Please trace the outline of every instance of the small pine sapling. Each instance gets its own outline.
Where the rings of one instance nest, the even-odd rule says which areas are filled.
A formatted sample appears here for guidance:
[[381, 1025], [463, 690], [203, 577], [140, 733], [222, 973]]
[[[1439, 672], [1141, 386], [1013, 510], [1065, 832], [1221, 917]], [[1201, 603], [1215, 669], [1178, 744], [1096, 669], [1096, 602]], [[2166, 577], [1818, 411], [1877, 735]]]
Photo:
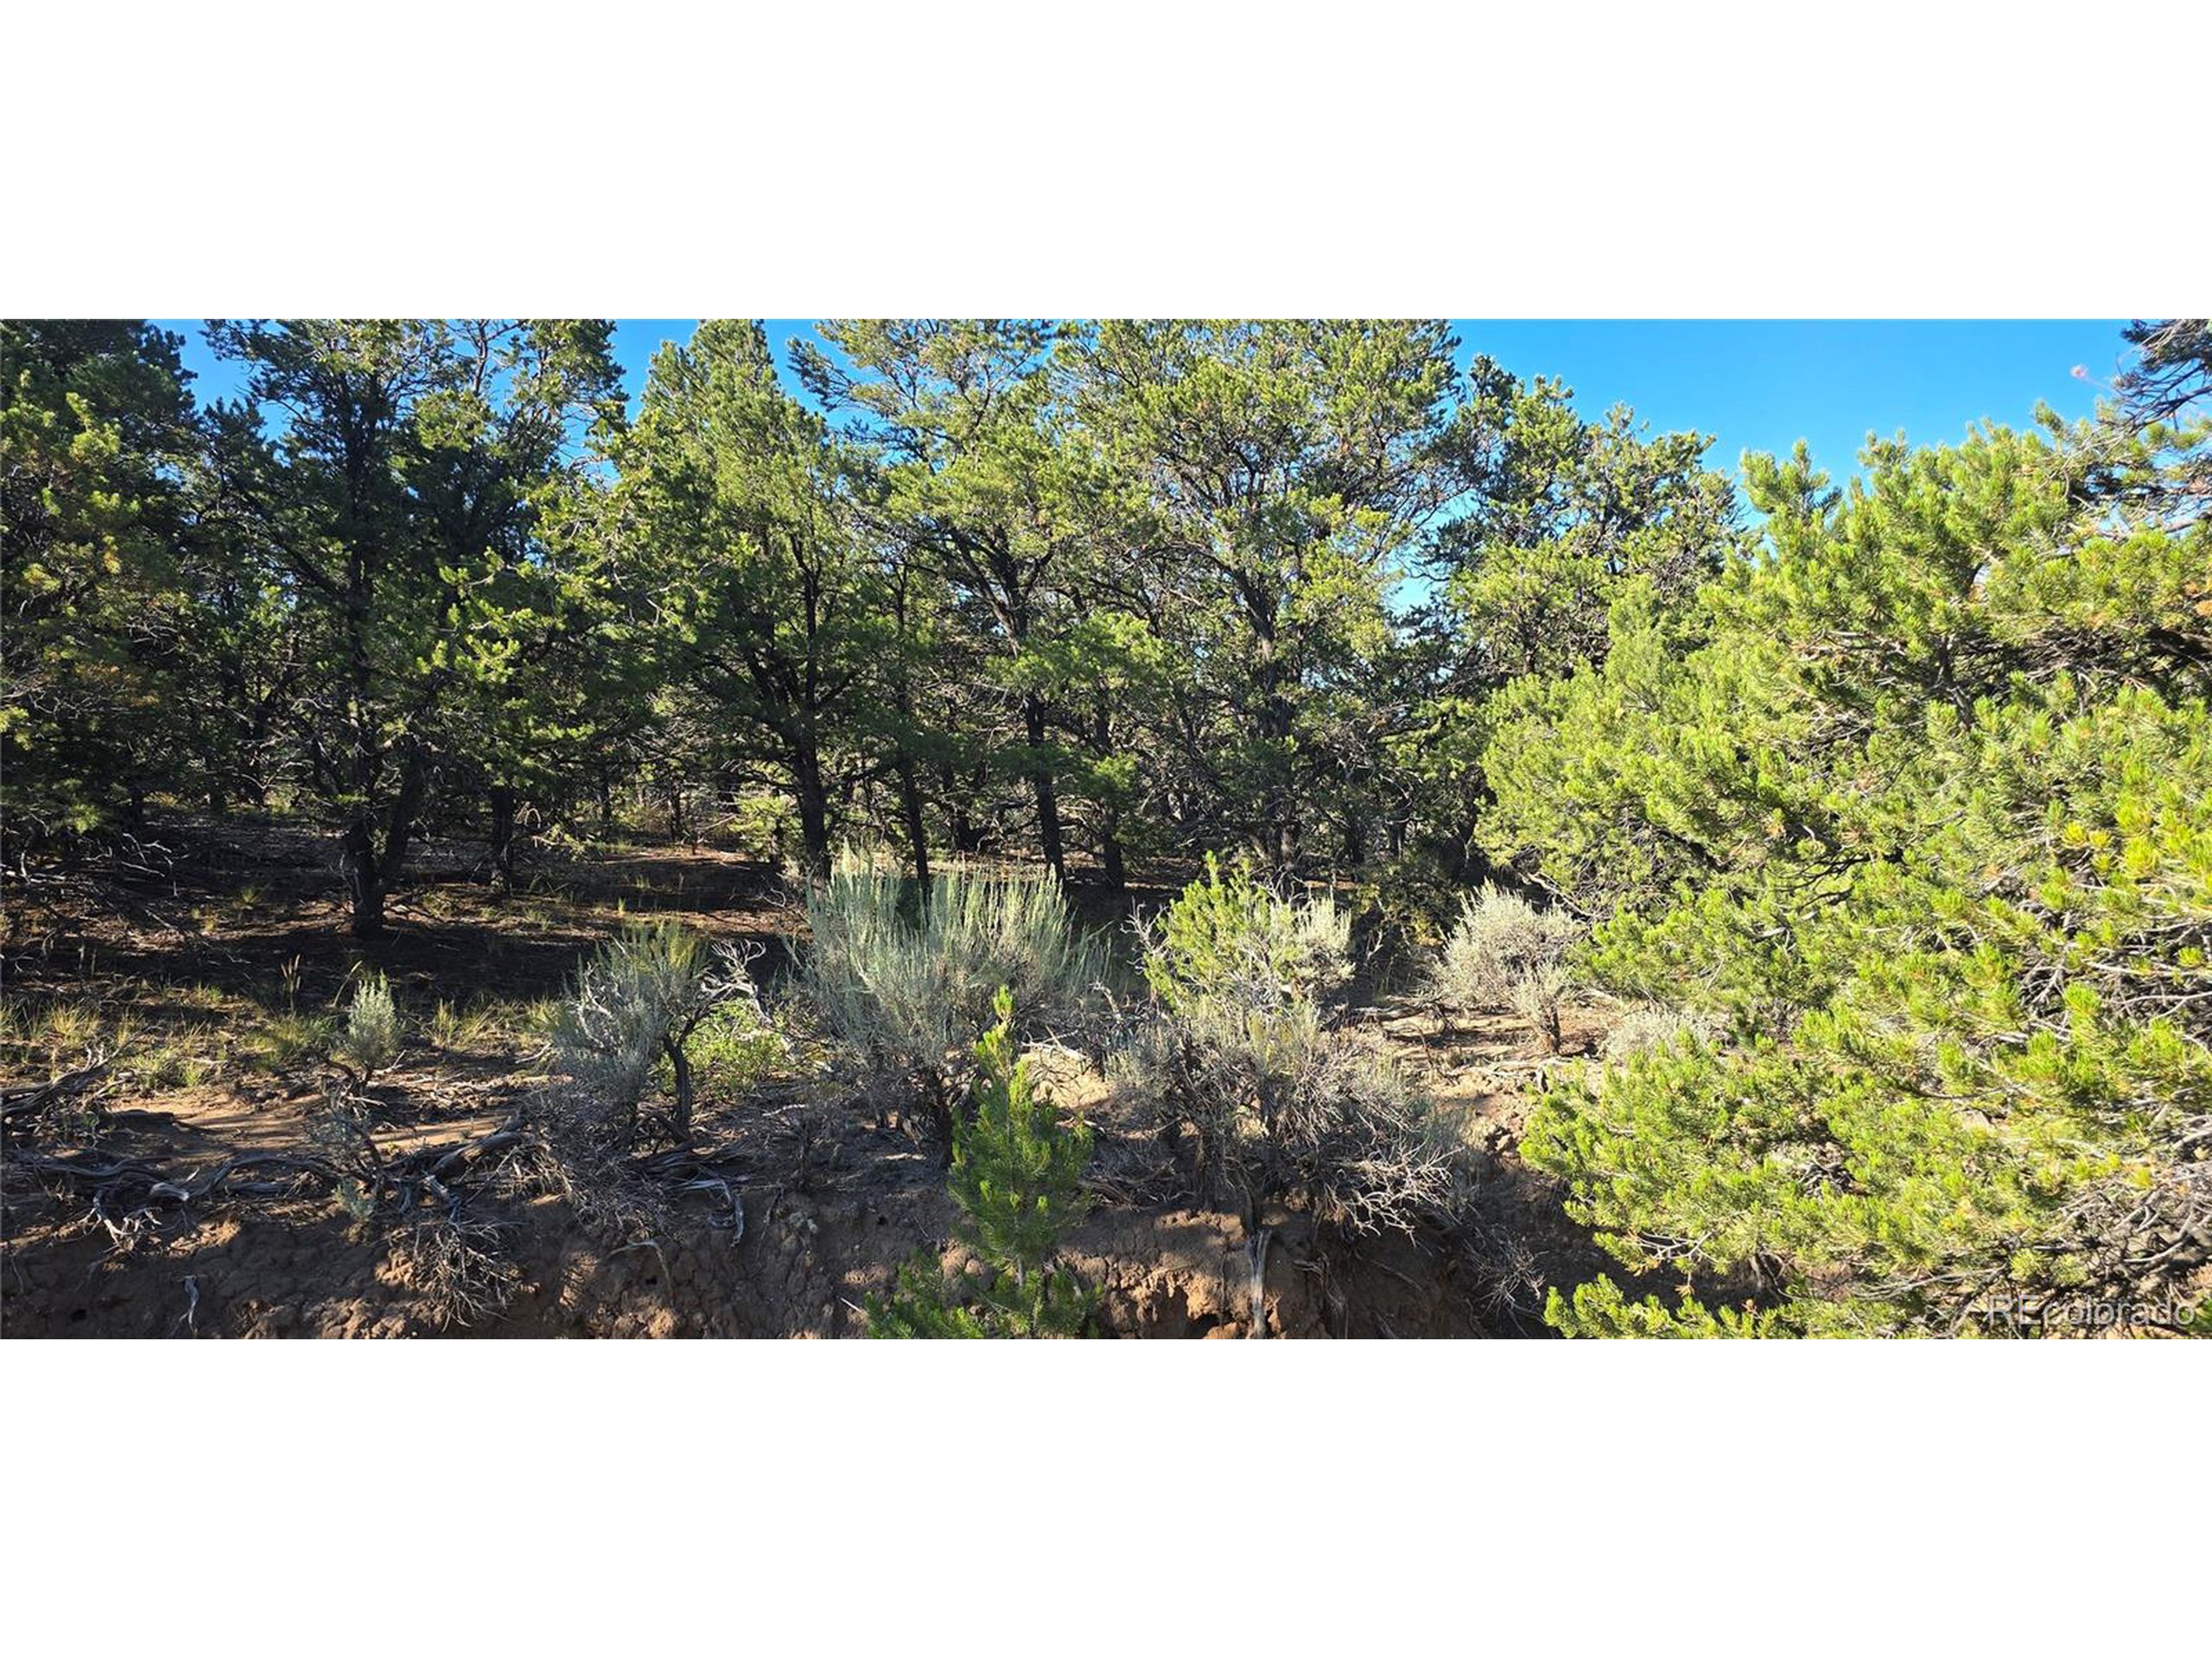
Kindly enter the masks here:
[[1095, 1299], [1073, 1270], [1057, 1262], [1063, 1236], [1088, 1210], [1079, 1183], [1092, 1148], [1091, 1131], [1079, 1118], [1071, 1125], [1035, 1090], [1028, 1062], [1017, 1054], [1012, 993], [1001, 988], [994, 1004], [996, 1023], [976, 1042], [973, 1117], [957, 1128], [949, 1192], [962, 1214], [954, 1234], [976, 1258], [979, 1268], [946, 1281], [925, 1252], [902, 1268], [888, 1300], [868, 1300], [869, 1333], [883, 1337], [1074, 1337], [1083, 1332]]

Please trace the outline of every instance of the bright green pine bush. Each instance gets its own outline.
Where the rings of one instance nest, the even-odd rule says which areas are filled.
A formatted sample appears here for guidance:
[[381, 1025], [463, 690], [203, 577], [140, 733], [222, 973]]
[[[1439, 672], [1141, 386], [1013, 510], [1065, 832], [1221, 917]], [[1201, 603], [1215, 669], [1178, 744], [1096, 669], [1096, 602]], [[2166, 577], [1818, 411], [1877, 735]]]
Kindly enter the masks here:
[[1558, 908], [1540, 910], [1518, 895], [1489, 885], [1463, 899], [1460, 917], [1446, 939], [1432, 979], [1432, 994], [1446, 1006], [1464, 1010], [1508, 1007], [1527, 1022], [1548, 1053], [1557, 1054], [1561, 1045], [1560, 1001], [1570, 981], [1566, 955], [1582, 931], [1572, 917]]
[[879, 861], [849, 854], [807, 897], [808, 944], [799, 957], [800, 986], [821, 1014], [844, 1063], [879, 1099], [922, 1100], [947, 1135], [967, 1058], [993, 1019], [994, 996], [1003, 987], [1013, 997], [1017, 1029], [1026, 1033], [1078, 1025], [1108, 966], [1102, 944], [1072, 925], [1061, 887], [1051, 875], [1000, 877], [951, 867], [936, 874], [925, 906], [906, 880]]
[[1114, 1062], [1123, 1091], [1159, 1115], [1164, 1131], [1192, 1148], [1195, 1184], [1207, 1195], [1234, 1199], [1250, 1220], [1270, 1198], [1297, 1198], [1325, 1222], [1354, 1231], [1407, 1230], [1454, 1209], [1459, 1197], [1458, 1137], [1396, 1070], [1341, 1027], [1342, 1008], [1327, 995], [1349, 976], [1345, 921], [1329, 900], [1288, 899], [1239, 867], [1225, 872], [1211, 861], [1206, 873], [1143, 930], [1144, 971], [1154, 1003]]
[[1072, 1269], [1056, 1263], [1065, 1234], [1088, 1210], [1079, 1183], [1091, 1153], [1091, 1133], [1080, 1119], [1070, 1124], [1036, 1091], [1027, 1060], [1017, 1055], [1012, 996], [1002, 990], [993, 1006], [996, 1021], [975, 1046], [974, 1115], [956, 1128], [949, 1191], [961, 1214], [955, 1235], [976, 1258], [976, 1269], [948, 1281], [926, 1251], [901, 1268], [893, 1296], [868, 1303], [869, 1334], [879, 1337], [1070, 1337], [1082, 1334], [1095, 1298]]
[[2185, 1315], [2212, 1244], [2212, 525], [2162, 470], [2204, 450], [2208, 429], [2145, 441], [2112, 426], [2061, 429], [2050, 439], [1994, 429], [1942, 450], [1875, 444], [1867, 477], [1840, 495], [1806, 461], [1753, 461], [1752, 496], [1769, 514], [1771, 556], [1732, 568], [1683, 616], [1622, 606], [1603, 665], [1515, 690], [1484, 762], [1499, 800], [1483, 832], [1494, 855], [1540, 855], [1548, 877], [1605, 916], [1586, 951], [1589, 968], [1614, 991], [1677, 1003], [1732, 1040], [1659, 1043], [1557, 1084], [1530, 1118], [1522, 1154], [1568, 1183], [1572, 1210], [1627, 1267], [1669, 1271], [1694, 1287], [1679, 1309], [1628, 1302], [1608, 1279], [1553, 1300], [1548, 1317], [1568, 1332], [1651, 1334], [2040, 1332], [2063, 1327], [2069, 1307], [2170, 1303]]

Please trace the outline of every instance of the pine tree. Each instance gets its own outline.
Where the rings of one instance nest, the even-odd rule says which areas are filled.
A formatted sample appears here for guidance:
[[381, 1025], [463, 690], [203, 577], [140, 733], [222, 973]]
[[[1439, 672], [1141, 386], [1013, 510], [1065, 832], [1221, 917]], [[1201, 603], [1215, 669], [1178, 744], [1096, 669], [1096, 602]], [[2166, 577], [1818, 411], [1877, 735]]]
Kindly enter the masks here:
[[1297, 861], [1302, 835], [1338, 771], [1332, 744], [1345, 697], [1357, 698], [1366, 666], [1386, 653], [1394, 629], [1388, 600], [1419, 543], [1459, 488], [1452, 439], [1456, 416], [1452, 336], [1436, 323], [1226, 321], [1104, 322], [1069, 350], [1070, 398], [1078, 425], [1143, 505], [1141, 569], [1161, 599], [1155, 616], [1181, 672], [1165, 726], [1189, 788], [1212, 822], [1239, 835], [1279, 868]]
[[854, 523], [852, 493], [857, 458], [830, 432], [826, 422], [781, 388], [764, 331], [757, 322], [709, 321], [687, 346], [666, 346], [654, 359], [639, 419], [620, 445], [618, 515], [637, 563], [635, 597], [644, 643], [654, 652], [664, 683], [695, 693], [724, 716], [728, 749], [714, 760], [719, 772], [762, 766], [794, 796], [809, 871], [828, 871], [835, 806], [860, 772], [872, 721], [886, 705], [885, 667], [901, 645], [880, 566]]
[[0, 766], [7, 772], [10, 843], [73, 836], [135, 815], [150, 791], [181, 778], [176, 715], [193, 685], [192, 652], [211, 621], [181, 553], [188, 507], [183, 478], [202, 443], [179, 354], [181, 340], [137, 321], [21, 321], [0, 323]]
[[[1606, 1280], [1552, 1304], [1563, 1329], [1637, 1334], [2031, 1332], [2057, 1328], [2077, 1304], [2191, 1303], [2212, 1249], [2212, 523], [2187, 511], [2191, 477], [2212, 425], [2143, 435], [2116, 426], [2062, 427], [2037, 435], [1989, 429], [1948, 448], [1872, 444], [1864, 481], [1833, 491], [1803, 454], [1747, 468], [1771, 545], [1707, 588], [1687, 623], [1639, 601], [1617, 607], [1605, 660], [1517, 691], [1485, 760], [1499, 796], [1483, 832], [1500, 856], [1525, 853], [1599, 921], [1586, 963], [1613, 991], [1689, 1005], [1728, 1033], [1719, 1043], [1691, 1035], [1558, 1083], [1530, 1118], [1522, 1155], [1568, 1184], [1571, 1211], [1630, 1269], [1673, 1273], [1690, 1289], [1678, 1311], [1630, 1302]], [[1748, 1297], [1769, 1319], [1707, 1314]]]
[[1028, 1059], [1017, 1054], [1012, 995], [1002, 988], [995, 1003], [996, 1022], [976, 1044], [972, 1117], [957, 1127], [949, 1191], [961, 1214], [954, 1235], [975, 1258], [976, 1268], [946, 1281], [925, 1251], [901, 1268], [893, 1296], [868, 1301], [870, 1335], [885, 1337], [1072, 1337], [1083, 1333], [1095, 1299], [1073, 1270], [1058, 1262], [1063, 1237], [1088, 1210], [1080, 1179], [1091, 1152], [1091, 1133], [1080, 1118], [1070, 1125], [1035, 1088]]
[[215, 411], [217, 486], [232, 535], [257, 551], [293, 596], [292, 637], [310, 666], [315, 694], [295, 698], [296, 740], [308, 789], [337, 827], [355, 935], [371, 938], [383, 932], [385, 904], [452, 762], [512, 779], [532, 744], [528, 721], [499, 719], [506, 685], [540, 626], [531, 619], [553, 568], [538, 523], [561, 480], [577, 464], [577, 429], [612, 417], [615, 377], [606, 323], [421, 320], [214, 322], [208, 335], [216, 353], [247, 366], [245, 400]]

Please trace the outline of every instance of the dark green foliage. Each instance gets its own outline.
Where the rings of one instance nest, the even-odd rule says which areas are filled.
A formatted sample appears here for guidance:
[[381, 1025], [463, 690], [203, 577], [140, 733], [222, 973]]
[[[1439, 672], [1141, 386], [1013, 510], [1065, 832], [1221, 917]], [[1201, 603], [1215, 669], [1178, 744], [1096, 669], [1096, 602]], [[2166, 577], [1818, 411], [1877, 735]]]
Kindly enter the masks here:
[[824, 421], [783, 391], [759, 324], [709, 321], [686, 346], [667, 346], [656, 356], [638, 424], [620, 447], [620, 519], [641, 565], [642, 644], [655, 655], [663, 683], [697, 696], [715, 716], [709, 765], [728, 771], [764, 766], [796, 801], [809, 872], [826, 874], [831, 853], [833, 802], [860, 760], [859, 741], [880, 713], [874, 671], [899, 642], [884, 576], [850, 511], [855, 457], [832, 436]]
[[[562, 561], [575, 546], [545, 532], [582, 484], [583, 444], [620, 423], [607, 324], [538, 321], [341, 320], [212, 324], [210, 344], [247, 371], [245, 401], [217, 410], [209, 457], [222, 524], [289, 594], [281, 644], [297, 665], [297, 691], [282, 701], [302, 760], [297, 780], [337, 830], [357, 936], [383, 932], [385, 901], [443, 785], [467, 777], [496, 796], [543, 795], [556, 758], [583, 738], [580, 696], [560, 683], [556, 645], [588, 610], [588, 576]], [[512, 798], [493, 808], [512, 828]]]
[[1281, 868], [1296, 861], [1313, 807], [1335, 796], [1358, 748], [1380, 744], [1392, 722], [1376, 719], [1361, 692], [1395, 650], [1389, 599], [1425, 533], [1458, 491], [1452, 339], [1441, 323], [1221, 321], [1103, 322], [1069, 352], [1072, 410], [1078, 427], [1128, 484], [1146, 550], [1127, 579], [1157, 595], [1146, 620], [1167, 643], [1176, 675], [1164, 723], [1173, 756], [1217, 821]]
[[181, 779], [174, 721], [212, 620], [194, 586], [194, 543], [184, 467], [200, 440], [175, 337], [135, 321], [0, 321], [0, 766], [8, 778], [7, 836], [11, 846], [88, 832], [135, 815], [149, 794]]
[[[1107, 976], [1051, 890], [982, 903], [977, 860], [1042, 858], [1080, 909], [1147, 858], [1205, 870], [1149, 930], [1128, 1065], [1198, 1189], [1248, 1208], [1286, 1199], [1350, 1230], [1413, 1229], [1452, 1211], [1462, 1171], [1434, 1112], [1342, 1024], [1355, 937], [1366, 983], [1408, 985], [1488, 884], [1540, 900], [1540, 951], [1459, 932], [1459, 1003], [1519, 1000], [1547, 1046], [1572, 1046], [1558, 999], [1572, 982], [1649, 1005], [1594, 1068], [1561, 1058], [1522, 1147], [1626, 1267], [1687, 1288], [1652, 1300], [1601, 1279], [1554, 1298], [1561, 1329], [1672, 1335], [2046, 1330], [2061, 1306], [2201, 1299], [2212, 1223], [2212, 335], [2201, 320], [2145, 321], [2101, 418], [1923, 448], [1878, 442], [1840, 490], [1803, 453], [1710, 471], [1703, 438], [1580, 413], [1557, 381], [1516, 378], [1432, 322], [912, 321], [827, 324], [786, 387], [760, 324], [713, 321], [658, 355], [633, 426], [598, 321], [365, 319], [211, 324], [209, 343], [245, 374], [241, 400], [196, 410], [175, 338], [129, 321], [0, 324], [0, 614], [7, 868], [128, 849], [156, 810], [306, 812], [333, 832], [355, 931], [373, 936], [422, 837], [481, 839], [478, 873], [512, 884], [523, 843], [646, 825], [830, 869], [842, 838], [900, 846], [914, 879], [818, 887], [809, 972], [842, 1062], [931, 1103], [979, 1270], [951, 1287], [916, 1268], [883, 1322], [1003, 1332], [1065, 1328], [1081, 1302], [1053, 1255], [1082, 1160], [994, 1033], [974, 1122], [952, 1134], [988, 994], [1010, 982], [1025, 1021], [1053, 1021]], [[736, 1090], [774, 1045], [734, 1011], [683, 1039], [737, 982], [674, 935], [632, 935], [579, 979], [571, 1055], [622, 1141], [663, 1068], [682, 1136], [694, 1088]], [[1296, 896], [1325, 874], [1361, 915]]]
[[926, 1252], [902, 1268], [893, 1296], [868, 1303], [869, 1334], [885, 1337], [1072, 1337], [1083, 1333], [1094, 1299], [1072, 1270], [1058, 1262], [1063, 1237], [1089, 1208], [1080, 1184], [1092, 1149], [1090, 1129], [1080, 1119], [1070, 1124], [1034, 1088], [1028, 1061], [1017, 1054], [1012, 996], [1002, 990], [996, 1001], [997, 1023], [976, 1043], [973, 1116], [957, 1128], [949, 1192], [961, 1213], [955, 1236], [974, 1257], [975, 1267], [946, 1281]]

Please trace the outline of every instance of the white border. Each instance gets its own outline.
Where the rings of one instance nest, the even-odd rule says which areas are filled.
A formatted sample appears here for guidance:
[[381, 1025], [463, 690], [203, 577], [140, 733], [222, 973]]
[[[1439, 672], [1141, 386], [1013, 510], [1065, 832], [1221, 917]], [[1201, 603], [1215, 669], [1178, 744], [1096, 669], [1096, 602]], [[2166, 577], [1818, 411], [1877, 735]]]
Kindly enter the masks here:
[[[2203, 9], [2151, 3], [2068, 21], [1924, 4], [1433, 8], [843, 6], [762, 16], [648, 4], [574, 13], [408, 3], [309, 14], [290, 5], [29, 10], [10, 19], [7, 315], [1310, 314], [1652, 316], [2161, 315], [2202, 305], [2206, 241], [2185, 174], [2204, 124], [2172, 70], [2205, 58]], [[972, 1648], [1400, 1651], [1421, 1644], [1756, 1653], [2071, 1647], [2187, 1630], [2201, 1592], [2206, 1350], [2190, 1344], [1731, 1347], [1509, 1344], [937, 1350], [889, 1344], [44, 1344], [0, 1343], [10, 1426], [0, 1507], [12, 1634], [34, 1653], [90, 1638], [266, 1652], [486, 1647], [903, 1649], [944, 1632]]]
[[112, 7], [28, 10], [9, 22], [11, 255], [0, 264], [0, 313], [65, 315], [504, 314], [644, 315], [1363, 314], [1476, 316], [2144, 315], [2202, 304], [2203, 221], [2190, 211], [2187, 158], [2205, 125], [2169, 67], [2199, 60], [2209, 37], [2202, 8], [2164, 1], [2069, 21], [1901, 0], [1834, 6], [1731, 3], [1442, 7], [1385, 0], [1351, 11], [1133, 0], [1109, 10], [868, 4], [721, 15], [660, 3], [566, 12], [401, 0], [363, 12], [228, 3], [129, 16]]

